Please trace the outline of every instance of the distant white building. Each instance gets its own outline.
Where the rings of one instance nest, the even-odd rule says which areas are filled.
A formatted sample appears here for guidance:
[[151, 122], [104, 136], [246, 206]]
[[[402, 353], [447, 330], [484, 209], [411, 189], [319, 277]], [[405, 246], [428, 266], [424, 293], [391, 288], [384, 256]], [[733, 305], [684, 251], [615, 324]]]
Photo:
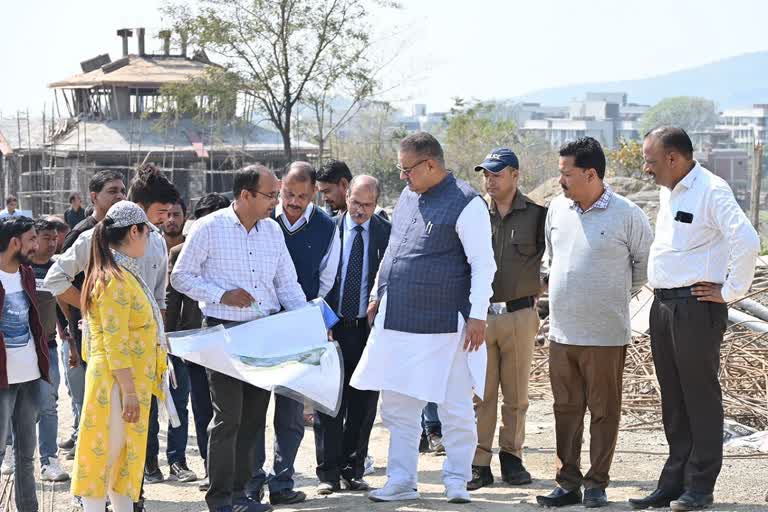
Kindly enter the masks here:
[[589, 136], [599, 140], [604, 147], [611, 149], [615, 148], [620, 139], [639, 139], [638, 124], [639, 119], [650, 107], [646, 105], [628, 104], [626, 92], [589, 92], [583, 100], [572, 102], [568, 108], [553, 107], [558, 114], [565, 114], [556, 116], [539, 115], [534, 111], [530, 117], [520, 124], [523, 130], [540, 135], [553, 146], [557, 146], [580, 137]]
[[749, 108], [729, 109], [724, 111], [720, 117], [720, 122], [717, 126], [717, 130], [727, 131], [735, 143], [741, 145], [750, 145], [757, 142], [768, 143], [768, 105], [760, 104]]

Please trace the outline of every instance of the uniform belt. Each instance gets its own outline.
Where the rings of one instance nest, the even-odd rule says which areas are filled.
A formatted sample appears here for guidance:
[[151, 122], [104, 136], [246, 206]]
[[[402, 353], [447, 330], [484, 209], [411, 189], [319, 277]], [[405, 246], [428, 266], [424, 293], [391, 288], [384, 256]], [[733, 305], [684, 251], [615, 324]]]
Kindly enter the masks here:
[[692, 292], [692, 287], [685, 287], [666, 289], [655, 289], [654, 292], [655, 297], [661, 300], [667, 300], [676, 299], [689, 298], [694, 296]]
[[535, 305], [535, 298], [532, 296], [525, 297], [516, 299], [504, 303], [503, 311], [499, 312], [494, 310], [494, 305], [489, 308], [489, 314], [495, 314], [512, 313], [521, 310], [529, 308], [533, 308]]

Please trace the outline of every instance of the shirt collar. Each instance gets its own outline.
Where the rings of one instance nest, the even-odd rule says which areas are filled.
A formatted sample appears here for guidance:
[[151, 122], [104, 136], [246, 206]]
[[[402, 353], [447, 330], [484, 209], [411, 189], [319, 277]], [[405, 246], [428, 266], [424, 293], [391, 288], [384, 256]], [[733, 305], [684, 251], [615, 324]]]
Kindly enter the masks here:
[[[527, 201], [525, 195], [518, 189], [515, 194], [512, 205], [511, 206], [511, 210], [522, 210], [527, 208]], [[497, 215], [498, 211], [496, 203], [493, 199], [489, 197], [489, 203], [490, 205], [489, 210], [492, 215]]]
[[275, 209], [275, 217], [279, 218], [283, 215], [283, 220], [285, 224], [288, 228], [298, 227], [301, 219], [304, 219], [305, 223], [308, 223], [314, 207], [313, 203], [309, 203], [302, 215], [293, 225], [289, 225], [290, 223], [289, 219], [284, 214], [282, 203], [278, 203]]
[[[351, 217], [348, 211], [344, 217], [344, 227], [345, 231], [350, 232], [355, 232], [355, 227], [358, 226], [351, 218]], [[370, 226], [370, 218], [368, 220], [359, 226], [362, 226], [364, 231], [368, 231]]]
[[571, 201], [570, 209], [575, 209], [578, 213], [583, 214], [593, 209], [605, 209], [607, 208], [614, 193], [611, 187], [606, 183], [604, 183], [604, 190], [602, 194], [598, 200], [589, 208], [585, 211], [581, 208], [579, 204], [574, 201]]
[[695, 161], [695, 165], [681, 181], [677, 184], [676, 188], [681, 185], [687, 189], [691, 189], [699, 175], [701, 174], [702, 168], [698, 161]]

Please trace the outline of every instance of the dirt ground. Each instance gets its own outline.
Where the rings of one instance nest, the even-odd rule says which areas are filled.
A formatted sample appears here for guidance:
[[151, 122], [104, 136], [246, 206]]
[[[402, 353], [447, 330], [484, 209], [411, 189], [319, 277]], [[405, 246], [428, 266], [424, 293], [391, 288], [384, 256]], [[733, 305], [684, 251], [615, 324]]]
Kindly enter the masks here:
[[[441, 469], [444, 458], [429, 454], [421, 455], [419, 470], [421, 500], [396, 504], [375, 504], [367, 500], [363, 493], [342, 493], [320, 498], [315, 492], [315, 454], [312, 428], [308, 428], [296, 462], [296, 486], [308, 494], [308, 500], [299, 506], [277, 508], [287, 512], [291, 510], [340, 512], [363, 511], [505, 511], [511, 508], [522, 512], [542, 509], [535, 504], [535, 495], [548, 493], [554, 487], [554, 422], [549, 401], [540, 401], [531, 404], [527, 422], [528, 430], [525, 462], [534, 479], [532, 484], [516, 488], [500, 482], [472, 493], [473, 503], [465, 505], [449, 505], [442, 496]], [[612, 471], [613, 480], [607, 492], [611, 505], [603, 510], [630, 510], [626, 498], [642, 495], [655, 488], [655, 483], [666, 454], [666, 444], [661, 430], [648, 431], [621, 431]], [[713, 511], [768, 511], [764, 497], [768, 484], [768, 455], [756, 456], [746, 452], [728, 451], [715, 494], [716, 504]], [[196, 483], [165, 482], [146, 487], [148, 512], [201, 512], [207, 510], [202, 492], [198, 491]], [[366, 478], [374, 487], [384, 485], [388, 442], [388, 433], [377, 420], [369, 447], [375, 459], [376, 473]], [[45, 505], [39, 509], [44, 512], [68, 512], [72, 510], [68, 483], [60, 483], [55, 486], [53, 511], [50, 506], [50, 491], [46, 490]], [[63, 385], [60, 394], [60, 432], [64, 433], [72, 420], [67, 393]], [[190, 438], [188, 446], [188, 460], [190, 467], [200, 475], [204, 473], [194, 439], [194, 427], [190, 425]], [[169, 472], [164, 457], [165, 434], [161, 431], [161, 466], [166, 477]], [[492, 466], [493, 474], [500, 475], [497, 457]], [[585, 449], [590, 442], [585, 432]], [[67, 468], [71, 470], [71, 461], [64, 461]], [[588, 461], [588, 452], [584, 451], [583, 460]], [[580, 505], [567, 510], [583, 509]]]

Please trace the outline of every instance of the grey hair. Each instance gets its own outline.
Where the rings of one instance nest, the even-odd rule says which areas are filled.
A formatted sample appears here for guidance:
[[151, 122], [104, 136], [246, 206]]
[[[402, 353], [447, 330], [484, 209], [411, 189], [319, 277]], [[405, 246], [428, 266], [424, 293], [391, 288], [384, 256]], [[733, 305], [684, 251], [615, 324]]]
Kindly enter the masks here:
[[373, 189], [377, 202], [379, 198], [381, 193], [381, 188], [378, 179], [372, 176], [363, 174], [354, 176], [350, 182], [349, 187], [347, 190], [347, 196], [351, 196], [352, 190], [355, 186], [367, 187]]
[[436, 160], [443, 166], [445, 162], [443, 149], [438, 140], [432, 135], [426, 132], [417, 132], [406, 137], [400, 141], [400, 151], [411, 152], [423, 157], [427, 157]]

